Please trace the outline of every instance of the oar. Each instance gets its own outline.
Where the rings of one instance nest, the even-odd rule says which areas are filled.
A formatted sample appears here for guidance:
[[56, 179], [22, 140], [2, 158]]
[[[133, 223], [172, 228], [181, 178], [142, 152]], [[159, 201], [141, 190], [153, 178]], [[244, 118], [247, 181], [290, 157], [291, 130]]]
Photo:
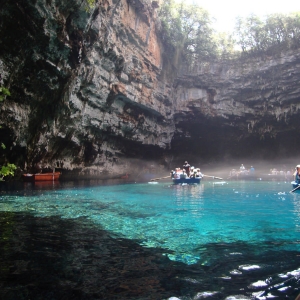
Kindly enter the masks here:
[[214, 176], [206, 175], [203, 174], [203, 177], [209, 177], [215, 179], [223, 180], [223, 178], [218, 177]]
[[300, 188], [300, 183], [298, 186], [289, 192], [290, 193], [291, 193]]
[[171, 177], [169, 174], [168, 176], [157, 178], [152, 179], [149, 181], [154, 181], [167, 178], [171, 178]]

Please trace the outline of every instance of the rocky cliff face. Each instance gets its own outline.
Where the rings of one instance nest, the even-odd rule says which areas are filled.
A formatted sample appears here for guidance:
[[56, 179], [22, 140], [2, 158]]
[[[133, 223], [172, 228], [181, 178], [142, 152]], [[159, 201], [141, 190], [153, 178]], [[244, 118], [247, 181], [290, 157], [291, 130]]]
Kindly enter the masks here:
[[45, 1], [41, 0], [1, 4], [1, 71], [5, 84], [13, 95], [2, 105], [1, 118], [5, 126], [2, 130], [2, 137], [11, 150], [11, 160], [18, 158], [21, 164], [26, 161], [25, 168], [33, 168], [37, 163], [69, 169], [83, 170], [89, 173], [110, 172], [116, 169], [122, 172], [128, 168], [128, 162], [125, 158], [157, 158], [170, 145], [174, 130], [170, 97], [171, 86], [160, 79], [162, 66], [161, 55], [162, 48], [156, 34], [155, 21], [157, 4], [153, 2], [149, 4], [138, 1], [101, 1], [90, 11], [82, 1]]
[[297, 154], [296, 140], [298, 136], [300, 51], [288, 52], [275, 57], [259, 57], [239, 60], [234, 62], [201, 62], [191, 70], [179, 70], [177, 79], [166, 71], [164, 48], [159, 38], [157, 16], [157, 2], [127, 0], [105, 0], [97, 2], [94, 8], [88, 9], [84, 1], [31, 0], [10, 2], [0, 0], [0, 44], [0, 70], [4, 84], [13, 94], [1, 104], [1, 141], [7, 145], [5, 157], [25, 170], [33, 170], [37, 164], [65, 169], [84, 174], [124, 173], [135, 164], [137, 158], [167, 165], [171, 158], [182, 160], [188, 157], [195, 159], [222, 159], [234, 156], [245, 157], [249, 155], [286, 155], [291, 151]]
[[197, 64], [193, 70], [185, 71], [176, 81], [174, 88], [174, 114], [176, 126], [176, 134], [173, 139], [177, 146], [182, 145], [188, 145], [190, 141], [203, 157], [218, 157], [222, 159], [231, 158], [242, 158], [246, 157], [264, 159], [284, 158], [297, 155], [297, 140], [299, 136], [299, 128], [300, 90], [299, 86], [300, 72], [300, 49], [268, 57], [263, 55], [254, 57], [243, 58], [230, 62], [217, 63], [205, 62]]

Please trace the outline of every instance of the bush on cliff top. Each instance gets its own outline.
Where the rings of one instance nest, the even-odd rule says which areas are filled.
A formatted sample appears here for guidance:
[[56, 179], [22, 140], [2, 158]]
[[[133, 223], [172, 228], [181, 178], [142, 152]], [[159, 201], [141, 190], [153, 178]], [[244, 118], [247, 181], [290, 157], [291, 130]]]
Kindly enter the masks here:
[[211, 26], [211, 19], [208, 12], [196, 4], [187, 4], [182, 1], [180, 2], [173, 0], [165, 0], [160, 8], [159, 15], [162, 25], [162, 38], [169, 56], [174, 59], [174, 63], [181, 62], [186, 63], [190, 65], [194, 62], [200, 59], [231, 58], [237, 58], [238, 54], [268, 53], [271, 54], [277, 53], [283, 50], [299, 48], [300, 44], [300, 13], [293, 13], [288, 15], [280, 14], [275, 14], [269, 15], [262, 19], [253, 14], [246, 18], [237, 18], [234, 33], [219, 33], [213, 30]]
[[210, 57], [216, 55], [217, 51], [217, 46], [213, 37], [213, 28], [210, 26], [211, 22], [208, 12], [196, 4], [186, 4], [183, 2], [176, 2], [173, 0], [165, 0], [160, 9], [159, 14], [162, 24], [162, 37], [169, 54], [173, 54], [173, 56], [177, 56], [178, 60], [189, 63], [199, 57]]
[[268, 15], [264, 20], [253, 14], [244, 19], [238, 18], [236, 22], [235, 40], [237, 45], [241, 48], [242, 52], [268, 52], [271, 50], [277, 51], [296, 48], [300, 47], [300, 13], [293, 13], [288, 15], [280, 14], [276, 14]]

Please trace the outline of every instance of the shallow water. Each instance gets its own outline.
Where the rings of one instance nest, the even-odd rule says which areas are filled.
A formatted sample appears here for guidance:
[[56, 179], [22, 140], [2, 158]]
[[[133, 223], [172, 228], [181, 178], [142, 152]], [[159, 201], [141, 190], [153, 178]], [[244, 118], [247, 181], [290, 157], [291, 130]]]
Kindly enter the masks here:
[[172, 297], [183, 299], [200, 299], [204, 298], [219, 299], [268, 299], [274, 296], [278, 299], [295, 299], [300, 292], [300, 193], [288, 193], [292, 188], [290, 182], [237, 181], [223, 182], [204, 181], [199, 185], [173, 185], [161, 182], [157, 184], [140, 183], [114, 184], [110, 182], [60, 183], [39, 185], [27, 184], [2, 188], [0, 202], [1, 254], [0, 296], [4, 299], [166, 299]]

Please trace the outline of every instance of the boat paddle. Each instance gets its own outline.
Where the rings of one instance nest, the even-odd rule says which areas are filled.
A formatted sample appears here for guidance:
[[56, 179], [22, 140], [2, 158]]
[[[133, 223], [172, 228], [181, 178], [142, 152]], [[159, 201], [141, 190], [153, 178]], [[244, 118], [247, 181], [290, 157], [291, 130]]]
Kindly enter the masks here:
[[300, 183], [298, 186], [289, 192], [290, 193], [294, 192], [295, 191], [300, 188]]
[[215, 179], [223, 180], [223, 178], [218, 177], [214, 176], [206, 175], [203, 174], [203, 177], [209, 177]]
[[171, 177], [169, 174], [168, 176], [157, 178], [152, 179], [149, 181], [154, 181], [167, 178], [171, 178]]

